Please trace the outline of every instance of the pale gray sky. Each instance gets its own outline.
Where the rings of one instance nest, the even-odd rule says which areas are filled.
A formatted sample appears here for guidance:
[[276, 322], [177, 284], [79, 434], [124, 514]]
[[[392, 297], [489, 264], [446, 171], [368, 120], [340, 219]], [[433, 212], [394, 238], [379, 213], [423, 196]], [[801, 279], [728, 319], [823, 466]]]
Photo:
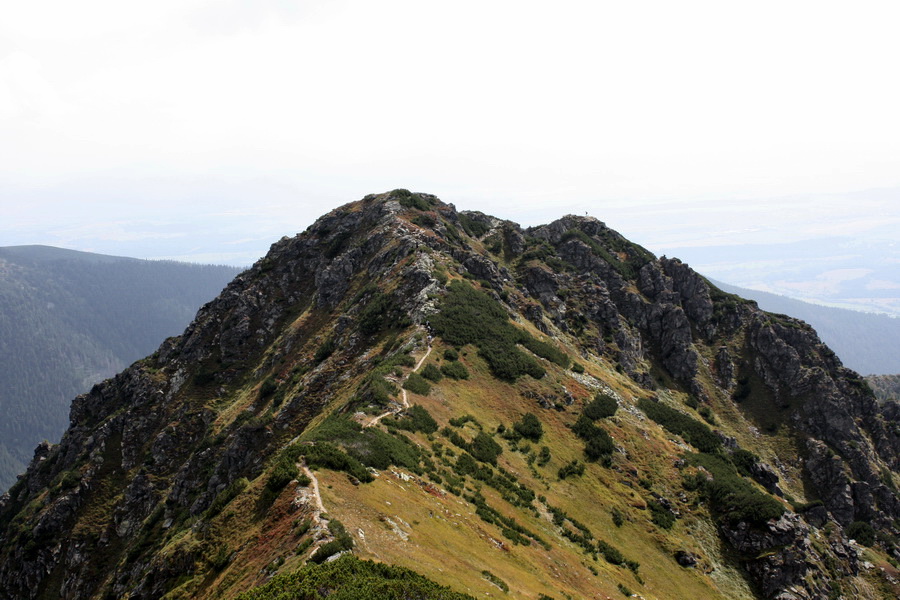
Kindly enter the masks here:
[[330, 208], [370, 193], [401, 187], [434, 193], [445, 200], [531, 225], [566, 212], [587, 211], [652, 249], [811, 235], [823, 228], [856, 235], [900, 220], [900, 77], [896, 77], [900, 7], [894, 2], [614, 2], [274, 0], [49, 1], [0, 3], [0, 245], [39, 243], [117, 254], [249, 264], [281, 235], [296, 233]]

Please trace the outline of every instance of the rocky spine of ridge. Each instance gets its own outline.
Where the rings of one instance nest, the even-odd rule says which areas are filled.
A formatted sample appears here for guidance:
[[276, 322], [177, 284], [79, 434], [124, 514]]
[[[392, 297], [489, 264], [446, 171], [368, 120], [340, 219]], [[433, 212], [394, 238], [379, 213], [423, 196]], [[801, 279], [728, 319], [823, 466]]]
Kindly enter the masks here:
[[[221, 493], [241, 479], [254, 480], [266, 469], [268, 459], [307, 428], [335, 398], [348, 393], [377, 362], [366, 333], [368, 322], [382, 320], [398, 327], [427, 322], [444, 290], [431, 254], [448, 255], [466, 277], [482, 281], [514, 316], [520, 315], [549, 336], [576, 340], [586, 360], [600, 356], [648, 391], [664, 385], [679, 386], [705, 405], [745, 394], [783, 416], [805, 455], [806, 495], [823, 502], [800, 515], [790, 512], [761, 528], [744, 523], [720, 526], [720, 534], [737, 553], [763, 598], [827, 598], [831, 576], [817, 567], [827, 562], [854, 573], [857, 558], [840, 529], [860, 520], [891, 533], [900, 513], [892, 472], [900, 468], [900, 439], [895, 402], [880, 407], [857, 374], [846, 369], [805, 323], [759, 311], [753, 304], [722, 293], [677, 259], [656, 258], [595, 219], [569, 216], [530, 230], [480, 213], [461, 213], [431, 196], [398, 191], [364, 199], [326, 214], [302, 234], [274, 243], [268, 255], [234, 280], [216, 300], [203, 307], [183, 335], [166, 341], [157, 352], [73, 401], [69, 429], [58, 446], [40, 445], [28, 470], [0, 503], [0, 596], [27, 598], [162, 597], [177, 578], [194, 571], [208, 547], [171, 545], [171, 552], [150, 552], [192, 518], [202, 517]], [[775, 494], [787, 468], [760, 464], [753, 477]], [[259, 399], [236, 415], [223, 407], [250, 382]], [[264, 412], [267, 380], [279, 389], [291, 388], [275, 411]], [[518, 260], [515, 273], [472, 242], [491, 240], [497, 253]], [[812, 543], [811, 529], [837, 523], [826, 546]], [[199, 541], [215, 535], [201, 518], [192, 526]], [[366, 310], [377, 300], [380, 310]]]

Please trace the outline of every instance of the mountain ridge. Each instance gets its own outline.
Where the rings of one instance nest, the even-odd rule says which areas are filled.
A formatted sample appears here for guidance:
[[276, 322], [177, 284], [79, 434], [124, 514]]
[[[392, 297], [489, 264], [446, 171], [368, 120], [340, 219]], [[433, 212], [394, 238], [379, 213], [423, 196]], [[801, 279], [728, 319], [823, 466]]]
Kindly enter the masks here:
[[768, 312], [790, 315], [808, 322], [816, 329], [817, 333], [841, 358], [843, 363], [859, 373], [869, 375], [886, 375], [900, 372], [900, 348], [896, 345], [900, 336], [900, 319], [884, 314], [864, 312], [820, 305], [789, 297], [730, 285], [711, 279], [711, 283], [724, 291], [756, 301], [760, 307]]
[[[26, 476], [0, 502], [0, 592], [25, 597], [231, 597], [252, 590], [277, 572], [292, 573], [344, 551], [414, 569], [463, 593], [509, 589], [516, 597], [584, 597], [601, 592], [649, 597], [816, 598], [852, 593], [864, 597], [889, 597], [892, 574], [860, 567], [859, 553], [889, 570], [897, 556], [893, 520], [900, 515], [895, 489], [898, 458], [897, 404], [878, 406], [867, 387], [800, 321], [761, 312], [748, 302], [719, 291], [677, 259], [657, 259], [593, 218], [569, 216], [529, 230], [480, 213], [462, 212], [430, 195], [395, 189], [333, 210], [295, 238], [284, 238], [200, 311], [182, 336], [165, 341], [158, 351], [73, 402], [69, 429], [58, 446], [39, 448]], [[330, 519], [326, 532], [309, 524], [311, 493], [306, 468], [316, 468]], [[861, 550], [845, 536], [866, 521], [882, 536]], [[398, 415], [370, 428], [361, 423], [393, 406]], [[416, 372], [416, 358], [433, 345], [432, 361]], [[408, 410], [400, 402], [400, 384], [412, 397]]]

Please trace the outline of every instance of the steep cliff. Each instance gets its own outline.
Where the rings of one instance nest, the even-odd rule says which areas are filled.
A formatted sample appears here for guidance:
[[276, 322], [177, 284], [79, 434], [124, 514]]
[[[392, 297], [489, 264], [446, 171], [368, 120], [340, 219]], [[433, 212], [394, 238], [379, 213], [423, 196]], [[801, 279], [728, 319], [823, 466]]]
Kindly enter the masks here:
[[[29, 470], [0, 502], [0, 598], [154, 598], [273, 597], [279, 591], [325, 579], [359, 589], [384, 589], [383, 597], [403, 597], [405, 581], [426, 598], [459, 592], [530, 598], [638, 594], [646, 598], [883, 598], [896, 596], [899, 441], [897, 404], [878, 405], [870, 390], [800, 321], [759, 311], [753, 303], [721, 292], [677, 259], [657, 258], [592, 218], [569, 216], [532, 229], [444, 204], [432, 196], [397, 190], [340, 207], [294, 238], [284, 238], [202, 310], [184, 334], [73, 402], [69, 428], [59, 445], [38, 447]], [[345, 552], [419, 572], [437, 583], [343, 558], [331, 566], [318, 564]]]

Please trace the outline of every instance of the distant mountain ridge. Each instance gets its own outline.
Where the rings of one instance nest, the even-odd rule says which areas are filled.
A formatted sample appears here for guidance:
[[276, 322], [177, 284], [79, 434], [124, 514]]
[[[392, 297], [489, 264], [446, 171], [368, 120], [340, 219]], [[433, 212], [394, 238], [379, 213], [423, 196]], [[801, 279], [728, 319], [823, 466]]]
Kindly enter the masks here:
[[5, 490], [26, 467], [36, 445], [43, 440], [57, 441], [67, 425], [70, 399], [155, 349], [164, 338], [179, 333], [205, 301], [210, 300], [239, 272], [238, 268], [135, 259], [37, 245], [0, 248], [0, 409], [4, 418], [0, 420], [0, 490]]
[[862, 374], [889, 374], [900, 373], [900, 319], [883, 314], [871, 313], [819, 305], [775, 294], [730, 285], [710, 279], [712, 283], [724, 291], [756, 301], [760, 308], [769, 312], [787, 314], [805, 321], [814, 327], [820, 337], [838, 356], [846, 366]]
[[0, 247], [0, 258], [6, 258], [10, 260], [28, 261], [32, 263], [59, 260], [65, 260], [95, 263], [111, 263], [121, 261], [139, 261], [143, 259], [120, 256], [108, 255], [44, 245], [21, 245]]

